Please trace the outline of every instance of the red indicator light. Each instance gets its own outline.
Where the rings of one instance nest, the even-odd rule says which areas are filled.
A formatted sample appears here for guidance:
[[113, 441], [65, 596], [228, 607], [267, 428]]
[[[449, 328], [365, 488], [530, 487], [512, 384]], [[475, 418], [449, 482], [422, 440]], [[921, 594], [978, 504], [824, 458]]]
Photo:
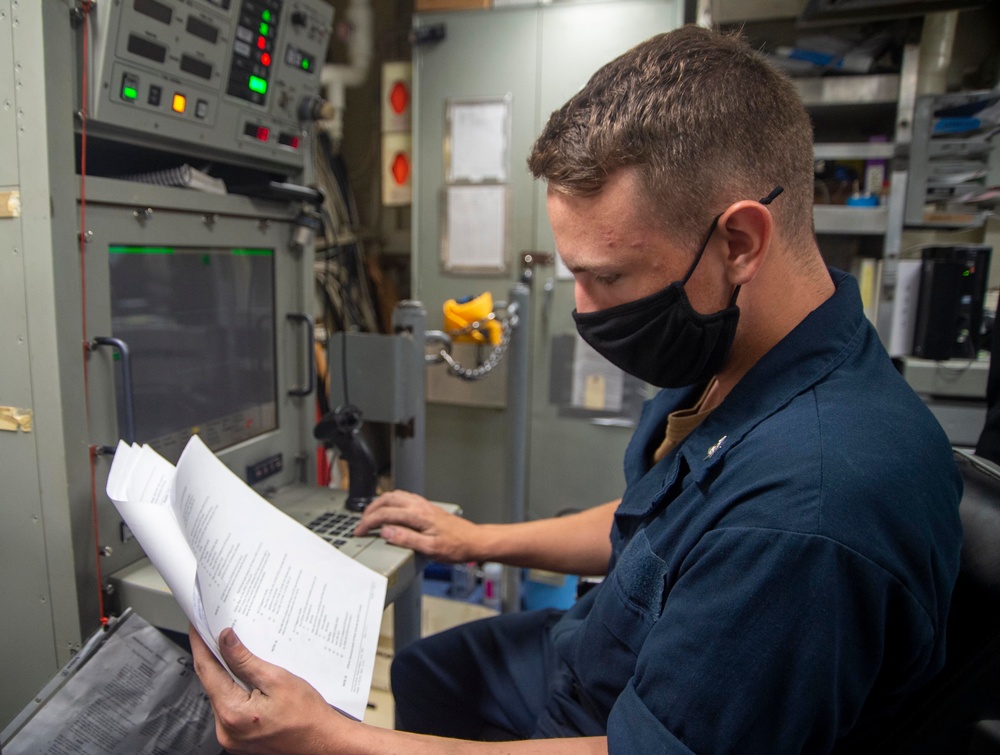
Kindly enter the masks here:
[[270, 65], [271, 61], [271, 57], [269, 53], [263, 52], [261, 55], [260, 60], [261, 64], [266, 67]]
[[259, 36], [257, 40], [257, 47], [262, 50], [264, 50], [266, 46], [266, 38], [263, 36]]
[[391, 167], [391, 171], [396, 184], [400, 186], [404, 185], [409, 176], [410, 170], [409, 160], [405, 153], [400, 152], [396, 154]]
[[299, 137], [295, 136], [289, 140], [289, 145], [294, 149], [299, 149]]
[[256, 138], [262, 142], [266, 142], [269, 137], [269, 129], [262, 126], [258, 126], [256, 133]]
[[397, 115], [403, 113], [409, 102], [409, 93], [407, 87], [401, 82], [398, 81], [392, 86], [389, 97], [389, 102], [393, 110]]

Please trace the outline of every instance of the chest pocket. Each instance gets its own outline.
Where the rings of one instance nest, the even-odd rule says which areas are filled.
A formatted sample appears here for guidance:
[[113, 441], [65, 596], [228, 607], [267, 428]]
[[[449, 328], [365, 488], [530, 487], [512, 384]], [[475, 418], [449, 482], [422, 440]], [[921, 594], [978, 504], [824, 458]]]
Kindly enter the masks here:
[[611, 573], [598, 590], [595, 601], [576, 637], [573, 670], [579, 683], [596, 711], [605, 718], [619, 695], [634, 674], [637, 657], [662, 610], [666, 565], [652, 550], [645, 534], [639, 530], [624, 549]]
[[659, 617], [662, 608], [664, 587], [667, 570], [666, 563], [654, 553], [644, 532], [640, 530], [633, 537], [622, 553], [613, 571], [609, 586], [623, 609], [603, 617], [610, 630], [634, 652], [638, 652], [649, 630]]

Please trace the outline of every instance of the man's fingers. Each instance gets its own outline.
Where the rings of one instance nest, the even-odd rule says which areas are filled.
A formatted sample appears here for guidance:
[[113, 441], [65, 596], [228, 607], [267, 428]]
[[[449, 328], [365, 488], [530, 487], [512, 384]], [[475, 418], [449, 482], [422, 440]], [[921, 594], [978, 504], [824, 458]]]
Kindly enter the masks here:
[[397, 507], [393, 506], [380, 509], [370, 513], [366, 511], [364, 518], [356, 529], [356, 535], [361, 536], [373, 529], [381, 527], [387, 524], [398, 525], [421, 531], [425, 530], [434, 523], [425, 509], [413, 507]]
[[381, 536], [387, 542], [398, 547], [409, 548], [418, 552], [429, 555], [435, 558], [443, 558], [443, 554], [438, 554], [434, 549], [434, 538], [407, 527], [387, 525], [381, 527]]
[[229, 673], [219, 662], [198, 632], [190, 625], [189, 634], [195, 671], [206, 690], [211, 696], [215, 694], [226, 694], [236, 690], [245, 695], [244, 691], [234, 682]]
[[233, 673], [252, 688], [256, 688], [266, 693], [269, 687], [268, 680], [268, 668], [270, 664], [253, 655], [240, 640], [232, 628], [224, 628], [220, 634], [219, 643], [221, 653], [226, 664]]

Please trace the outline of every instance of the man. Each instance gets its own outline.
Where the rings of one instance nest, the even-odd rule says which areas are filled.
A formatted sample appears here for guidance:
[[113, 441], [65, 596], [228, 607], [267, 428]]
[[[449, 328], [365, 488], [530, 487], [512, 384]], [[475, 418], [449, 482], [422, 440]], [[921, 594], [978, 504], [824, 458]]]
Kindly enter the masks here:
[[398, 722], [411, 733], [380, 731], [337, 717], [302, 681], [253, 657], [227, 629], [221, 640], [230, 668], [257, 689], [249, 696], [237, 687], [193, 635], [197, 667], [214, 704], [223, 745], [247, 752], [424, 752], [809, 753], [861, 748], [873, 740], [884, 717], [938, 672], [944, 660], [944, 627], [960, 549], [959, 478], [941, 428], [894, 369], [865, 317], [854, 279], [825, 268], [812, 232], [812, 128], [791, 84], [738, 40], [687, 26], [647, 41], [598, 71], [585, 88], [552, 116], [528, 160], [533, 174], [548, 181], [548, 210], [559, 253], [576, 278], [576, 323], [583, 337], [617, 366], [663, 389], [647, 405], [625, 457], [624, 498], [567, 517], [507, 525], [479, 525], [445, 514], [419, 496], [393, 491], [372, 502], [358, 529], [445, 561], [485, 560], [607, 577], [569, 611], [509, 613], [424, 639], [397, 653], [392, 672]]

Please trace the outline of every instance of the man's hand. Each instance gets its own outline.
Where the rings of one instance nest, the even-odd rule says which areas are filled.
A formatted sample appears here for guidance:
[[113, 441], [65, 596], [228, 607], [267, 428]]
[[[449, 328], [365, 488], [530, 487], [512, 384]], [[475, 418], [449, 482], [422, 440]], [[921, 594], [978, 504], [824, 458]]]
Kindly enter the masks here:
[[216, 721], [216, 735], [221, 746], [231, 753], [284, 753], [304, 755], [330, 752], [334, 743], [347, 736], [351, 727], [357, 725], [331, 708], [313, 687], [300, 678], [281, 668], [257, 658], [240, 641], [231, 628], [224, 629], [219, 639], [221, 653], [230, 669], [252, 689], [248, 692], [235, 683], [192, 626], [189, 630], [195, 669], [211, 701]]
[[220, 745], [231, 755], [327, 755], [334, 752], [349, 755], [383, 755], [387, 753], [406, 753], [412, 755], [510, 755], [514, 753], [526, 755], [607, 755], [606, 738], [586, 738], [527, 740], [516, 742], [476, 742], [427, 736], [373, 727], [343, 717], [327, 704], [315, 689], [302, 679], [279, 667], [257, 658], [241, 643], [231, 628], [224, 629], [219, 638], [221, 654], [230, 670], [251, 687], [250, 693], [241, 688], [218, 661], [194, 628], [190, 627], [189, 632], [195, 669], [211, 701], [216, 720], [216, 733]]
[[379, 528], [381, 537], [391, 544], [413, 549], [443, 563], [455, 563], [478, 560], [475, 544], [479, 526], [461, 517], [446, 512], [419, 495], [397, 490], [380, 495], [366, 507], [356, 531], [356, 536], [364, 536], [371, 530]]

